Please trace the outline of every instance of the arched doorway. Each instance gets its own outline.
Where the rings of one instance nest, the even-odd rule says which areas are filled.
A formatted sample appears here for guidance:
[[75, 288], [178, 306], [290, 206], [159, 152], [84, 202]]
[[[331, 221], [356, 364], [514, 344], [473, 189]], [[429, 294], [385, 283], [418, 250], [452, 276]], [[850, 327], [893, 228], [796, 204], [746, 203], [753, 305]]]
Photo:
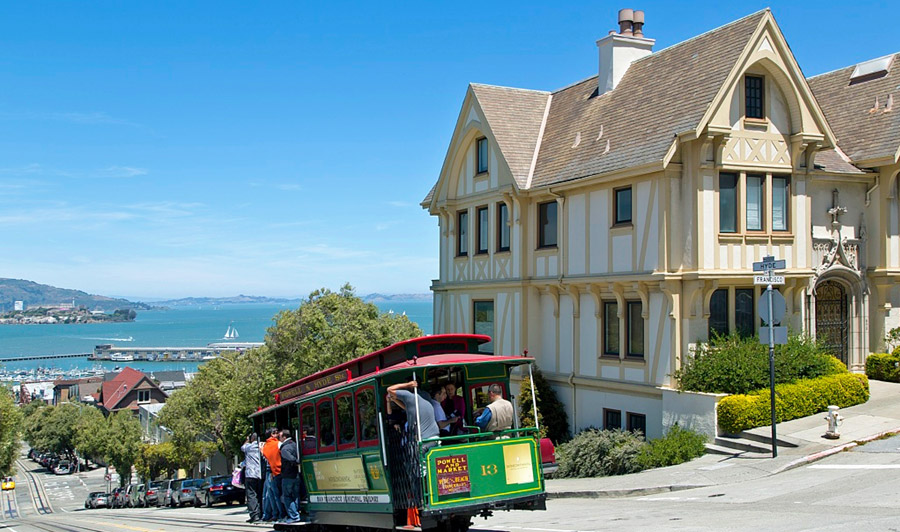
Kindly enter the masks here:
[[816, 314], [816, 338], [824, 347], [845, 364], [849, 366], [849, 323], [848, 300], [846, 291], [842, 285], [835, 281], [825, 281], [816, 288], [815, 310]]

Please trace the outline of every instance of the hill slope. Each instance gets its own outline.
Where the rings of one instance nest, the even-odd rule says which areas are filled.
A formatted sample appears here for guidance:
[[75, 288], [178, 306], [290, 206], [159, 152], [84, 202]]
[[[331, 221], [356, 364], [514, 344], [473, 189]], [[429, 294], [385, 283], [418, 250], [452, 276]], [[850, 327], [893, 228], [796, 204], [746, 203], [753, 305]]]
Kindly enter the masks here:
[[144, 303], [89, 294], [79, 290], [65, 289], [37, 283], [25, 280], [0, 278], [0, 311], [8, 311], [13, 310], [15, 301], [23, 301], [26, 307], [42, 305], [54, 305], [74, 302], [76, 307], [83, 306], [91, 310], [98, 310], [111, 311], [117, 309], [128, 309], [145, 310], [153, 307]]

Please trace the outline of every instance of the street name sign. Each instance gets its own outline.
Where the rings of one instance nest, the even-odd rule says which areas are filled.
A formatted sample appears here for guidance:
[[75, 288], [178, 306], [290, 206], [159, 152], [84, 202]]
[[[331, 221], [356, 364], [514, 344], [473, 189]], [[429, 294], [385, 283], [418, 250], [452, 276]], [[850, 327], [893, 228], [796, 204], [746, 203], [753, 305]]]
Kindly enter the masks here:
[[785, 285], [785, 277], [776, 275], [758, 275], [754, 277], [754, 285]]

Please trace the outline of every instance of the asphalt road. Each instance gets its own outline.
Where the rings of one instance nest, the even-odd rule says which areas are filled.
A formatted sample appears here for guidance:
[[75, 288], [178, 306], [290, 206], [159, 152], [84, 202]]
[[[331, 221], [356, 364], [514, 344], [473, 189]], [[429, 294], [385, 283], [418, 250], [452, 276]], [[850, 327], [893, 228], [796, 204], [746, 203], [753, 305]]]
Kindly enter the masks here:
[[[690, 530], [740, 531], [791, 530], [816, 531], [900, 531], [900, 435], [841, 453], [810, 465], [758, 480], [652, 496], [616, 499], [569, 499], [549, 500], [546, 512], [499, 512], [488, 520], [476, 519], [472, 531], [565, 532], [653, 530], [677, 531]], [[83, 510], [83, 502], [88, 492], [106, 489], [101, 471], [59, 477], [45, 473], [29, 460], [22, 460], [26, 470], [19, 473], [15, 493], [2, 495], [3, 515], [0, 521], [0, 532], [120, 532], [205, 531], [228, 530], [232, 531], [271, 530], [267, 526], [246, 524], [245, 507], [123, 509], [119, 510]]]

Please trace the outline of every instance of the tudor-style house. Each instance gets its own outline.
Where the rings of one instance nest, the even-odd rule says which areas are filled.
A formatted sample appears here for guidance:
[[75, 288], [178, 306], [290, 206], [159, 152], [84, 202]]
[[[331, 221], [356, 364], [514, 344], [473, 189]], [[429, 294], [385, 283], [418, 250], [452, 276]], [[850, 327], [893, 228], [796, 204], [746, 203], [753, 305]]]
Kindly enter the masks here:
[[694, 344], [708, 339], [713, 332], [755, 335], [760, 327], [757, 307], [763, 287], [754, 286], [752, 263], [769, 256], [785, 260], [785, 326], [819, 337], [852, 371], [863, 371], [867, 354], [882, 348], [884, 333], [900, 323], [900, 210], [897, 177], [900, 170], [900, 109], [893, 110], [894, 92], [900, 97], [900, 55], [884, 57], [806, 80], [771, 12], [766, 9], [658, 52], [643, 33], [644, 13], [627, 9], [619, 12], [619, 29], [598, 40], [599, 74], [553, 92], [470, 84], [438, 180], [422, 204], [440, 225], [440, 278], [434, 281], [434, 333], [475, 332], [492, 335], [491, 352], [506, 355], [528, 353], [533, 355], [567, 407], [573, 429], [594, 426], [643, 429], [649, 438], [662, 435], [661, 396]]

